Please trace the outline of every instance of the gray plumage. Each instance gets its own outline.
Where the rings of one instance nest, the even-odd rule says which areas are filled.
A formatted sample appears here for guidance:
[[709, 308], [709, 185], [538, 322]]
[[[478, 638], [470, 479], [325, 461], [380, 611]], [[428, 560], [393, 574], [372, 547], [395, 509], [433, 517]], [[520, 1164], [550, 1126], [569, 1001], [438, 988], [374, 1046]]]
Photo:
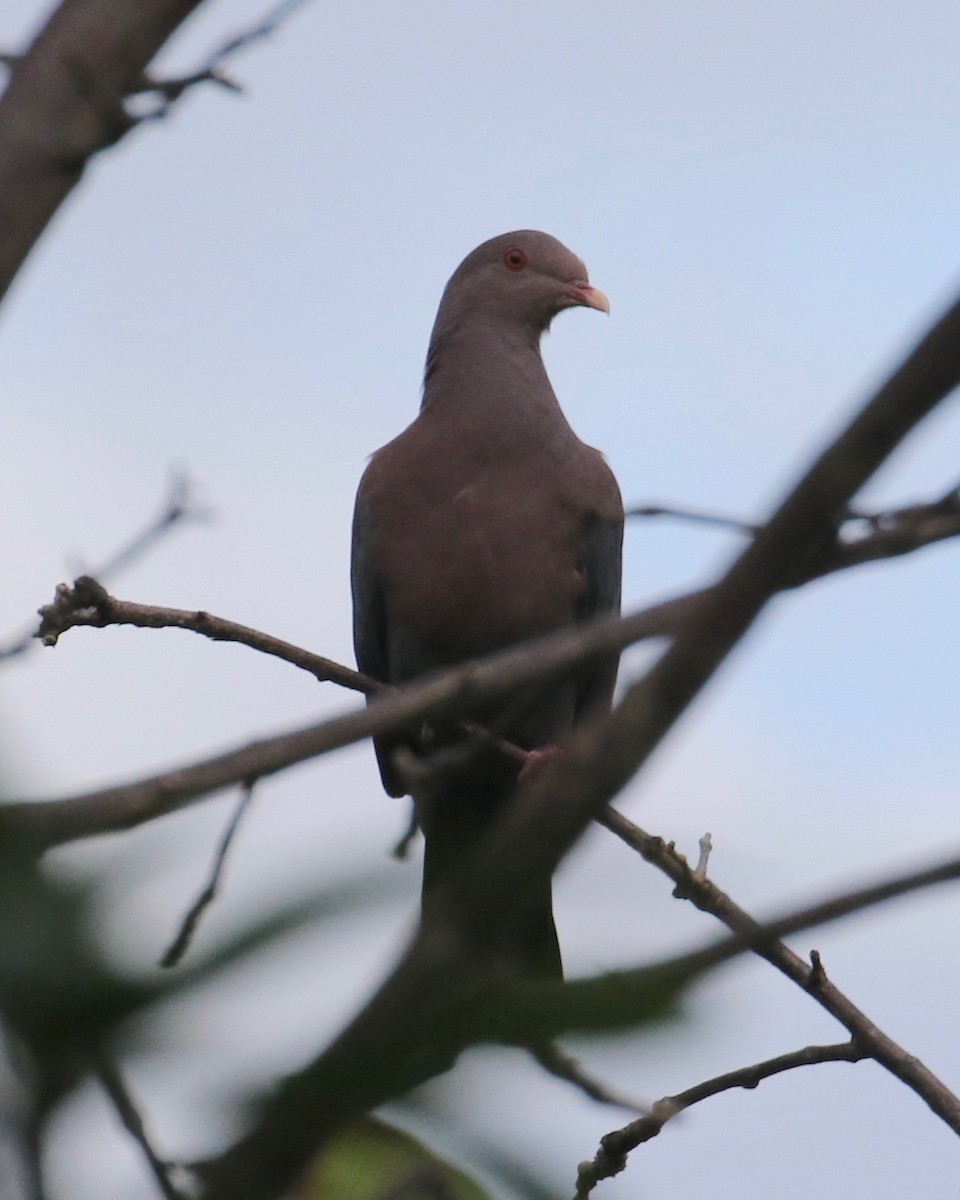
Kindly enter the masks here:
[[[584, 264], [553, 237], [520, 230], [485, 242], [465, 259], [446, 286], [430, 341], [420, 415], [401, 435], [373, 455], [361, 482], [354, 515], [352, 572], [355, 646], [359, 668], [385, 682], [399, 683], [603, 613], [619, 611], [623, 510], [617, 483], [600, 454], [577, 439], [559, 407], [540, 356], [540, 338], [558, 311], [579, 305], [609, 311], [605, 296], [589, 285]], [[425, 835], [424, 912], [428, 915], [432, 888], [495, 819], [516, 788], [517, 765], [489, 749], [418, 797], [418, 816]], [[470, 715], [527, 750], [559, 743], [574, 724], [611, 705], [617, 656], [581, 667], [566, 680], [538, 687]], [[561, 973], [548, 882], [517, 917], [511, 953], [516, 970], [531, 974]], [[378, 739], [376, 750], [385, 789], [394, 796], [406, 792], [392, 760], [396, 739]], [[435, 730], [434, 747], [458, 736], [455, 729]], [[415, 737], [404, 741], [418, 753], [426, 749]]]

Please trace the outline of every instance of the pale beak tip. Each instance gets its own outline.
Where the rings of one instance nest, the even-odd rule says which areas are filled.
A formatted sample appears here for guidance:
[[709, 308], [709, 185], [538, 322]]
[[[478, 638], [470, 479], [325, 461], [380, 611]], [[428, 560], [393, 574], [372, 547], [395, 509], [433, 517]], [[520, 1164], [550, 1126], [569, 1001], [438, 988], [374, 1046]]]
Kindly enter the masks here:
[[584, 284], [578, 290], [583, 305], [597, 310], [609, 315], [610, 311], [610, 302], [607, 296], [603, 292], [589, 284]]

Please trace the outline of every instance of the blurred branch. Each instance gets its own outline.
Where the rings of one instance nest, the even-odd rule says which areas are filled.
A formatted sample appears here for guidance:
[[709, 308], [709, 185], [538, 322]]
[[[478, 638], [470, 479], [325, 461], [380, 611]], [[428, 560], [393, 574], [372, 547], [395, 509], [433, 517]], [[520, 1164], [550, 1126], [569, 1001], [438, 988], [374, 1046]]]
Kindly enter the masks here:
[[749, 535], [755, 535], [760, 527], [737, 518], [705, 511], [668, 506], [652, 505], [642, 505], [625, 509], [625, 518], [641, 518], [666, 517], [687, 522], [711, 526]]
[[0, 227], [0, 299], [6, 293], [19, 268], [53, 216], [80, 179], [90, 159], [122, 138], [134, 124], [123, 103], [165, 41], [199, 4], [201, 0], [140, 0], [133, 6], [125, 0], [63, 0], [24, 55], [8, 57], [11, 79], [0, 100], [0, 193], [4, 198], [4, 219]]
[[101, 1049], [93, 1054], [94, 1073], [99, 1080], [115, 1109], [124, 1127], [140, 1148], [156, 1183], [165, 1200], [185, 1200], [184, 1196], [175, 1186], [171, 1178], [169, 1165], [156, 1153], [146, 1129], [143, 1118], [117, 1067]]
[[592, 1161], [581, 1163], [578, 1172], [575, 1200], [585, 1200], [601, 1180], [615, 1176], [626, 1168], [628, 1153], [639, 1145], [657, 1136], [668, 1121], [686, 1109], [703, 1100], [735, 1088], [754, 1089], [762, 1080], [798, 1067], [830, 1062], [857, 1062], [870, 1056], [852, 1040], [838, 1044], [811, 1046], [720, 1075], [674, 1095], [663, 1097], [654, 1104], [650, 1112], [622, 1128], [607, 1134], [601, 1139], [600, 1148]]
[[254, 795], [255, 781], [247, 781], [243, 787], [240, 799], [218, 847], [208, 883], [188, 911], [175, 938], [160, 960], [160, 967], [170, 968], [179, 964], [191, 943], [201, 918], [216, 897], [230, 847], [241, 822], [251, 803]]
[[554, 1042], [538, 1042], [529, 1047], [530, 1054], [542, 1068], [554, 1077], [571, 1084], [594, 1102], [643, 1113], [648, 1112], [648, 1106], [641, 1103], [616, 1091], [587, 1073], [579, 1062]]
[[[200, 505], [196, 500], [194, 483], [186, 472], [178, 470], [171, 473], [168, 489], [159, 512], [143, 529], [136, 533], [92, 571], [99, 580], [114, 577], [150, 550], [174, 528], [188, 521], [202, 521], [209, 517], [211, 510]], [[38, 627], [36, 621], [0, 647], [0, 665], [5, 660], [20, 656], [36, 645]]]
[[[0, 225], [0, 301], [50, 220], [82, 176], [91, 158], [115, 144], [142, 121], [164, 116], [173, 102], [198, 83], [210, 82], [237, 92], [241, 88], [221, 70], [226, 59], [272, 34], [309, 0], [281, 0], [256, 24], [225, 41], [200, 69], [177, 79], [151, 80], [147, 67], [168, 38], [199, 5], [201, 0], [80, 0], [62, 0], [25, 54], [2, 54], [11, 79], [0, 99], [0, 193], [4, 198], [3, 221]], [[159, 97], [158, 107], [138, 116], [128, 105], [129, 98], [148, 91]]]
[[280, 0], [254, 25], [227, 39], [209, 55], [205, 62], [193, 71], [181, 76], [159, 79], [144, 75], [131, 93], [152, 93], [158, 97], [158, 107], [139, 118], [148, 121], [165, 117], [174, 103], [195, 86], [205, 83], [210, 83], [240, 94], [244, 88], [222, 70], [226, 61], [248, 47], [271, 36], [297, 12], [312, 0]]
[[[832, 536], [824, 541], [810, 558], [797, 564], [792, 578], [785, 581], [783, 588], [795, 587], [835, 572], [866, 563], [895, 558], [947, 539], [960, 535], [960, 485], [953, 485], [939, 500], [878, 512], [847, 511], [836, 524]], [[667, 517], [719, 527], [755, 537], [762, 527], [729, 516], [696, 510], [648, 505], [626, 510], [626, 517]]]

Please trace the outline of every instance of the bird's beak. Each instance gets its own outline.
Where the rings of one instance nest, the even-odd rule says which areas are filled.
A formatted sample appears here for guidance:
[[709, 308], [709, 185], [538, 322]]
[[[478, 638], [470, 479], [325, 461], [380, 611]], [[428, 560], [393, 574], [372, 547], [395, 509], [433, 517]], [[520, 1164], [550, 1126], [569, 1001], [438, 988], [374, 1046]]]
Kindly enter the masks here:
[[585, 281], [578, 281], [573, 284], [573, 295], [575, 299], [575, 303], [583, 306], [590, 307], [608, 314], [610, 313], [610, 302], [605, 294]]

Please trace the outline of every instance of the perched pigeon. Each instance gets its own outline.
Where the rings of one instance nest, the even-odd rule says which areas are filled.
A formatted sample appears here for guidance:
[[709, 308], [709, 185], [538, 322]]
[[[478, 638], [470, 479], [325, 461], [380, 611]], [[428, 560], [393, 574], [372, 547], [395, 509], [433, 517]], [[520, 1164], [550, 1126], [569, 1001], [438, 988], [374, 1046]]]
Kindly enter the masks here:
[[[602, 455], [576, 438], [558, 404], [540, 356], [540, 338], [559, 311], [580, 306], [609, 311], [608, 299], [588, 282], [585, 264], [555, 239], [539, 231], [517, 231], [484, 242], [461, 263], [444, 291], [428, 350], [421, 413], [401, 435], [373, 455], [360, 484], [354, 515], [352, 569], [355, 650], [361, 671], [395, 685], [620, 607], [623, 510], [618, 486]], [[425, 835], [424, 916], [429, 917], [432, 887], [472, 846], [509, 800], [518, 780], [517, 762], [489, 747], [481, 747], [465, 764], [439, 774], [417, 799], [418, 819]], [[525, 750], [551, 747], [588, 714], [610, 708], [618, 656], [582, 666], [565, 680], [535, 687], [469, 715]], [[557, 976], [562, 974], [548, 880], [532, 895], [508, 936], [510, 967], [524, 975]], [[391, 796], [408, 792], [392, 757], [400, 744], [424, 755], [463, 736], [454, 726], [413, 737], [377, 740], [376, 749], [384, 787]]]

